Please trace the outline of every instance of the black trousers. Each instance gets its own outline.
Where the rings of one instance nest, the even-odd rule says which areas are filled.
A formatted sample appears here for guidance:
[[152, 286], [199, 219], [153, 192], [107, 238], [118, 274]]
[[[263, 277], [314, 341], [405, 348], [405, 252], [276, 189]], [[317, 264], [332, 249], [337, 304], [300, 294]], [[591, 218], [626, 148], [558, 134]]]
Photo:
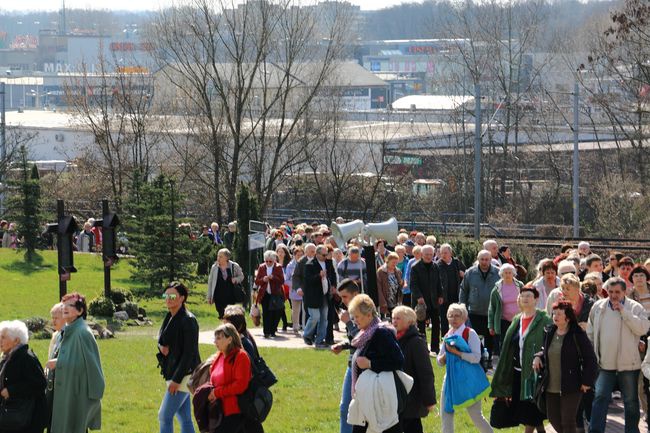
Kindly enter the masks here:
[[440, 306], [440, 330], [441, 336], [444, 336], [449, 330], [449, 325], [447, 317], [447, 314], [450, 303], [446, 302]]
[[576, 392], [564, 394], [554, 393], [546, 393], [547, 414], [549, 421], [557, 433], [576, 433], [576, 418], [582, 395], [580, 392]]
[[336, 308], [335, 304], [331, 296], [328, 301], [328, 311], [327, 324], [326, 343], [329, 344], [333, 344], [334, 340], [334, 333], [333, 335], [334, 325], [339, 322], [339, 317]]
[[221, 423], [213, 433], [239, 433], [243, 432], [244, 424], [241, 414], [236, 414], [234, 415], [224, 416]]
[[245, 416], [243, 420], [244, 422], [243, 433], [264, 433], [264, 430], [262, 424], [258, 421], [256, 421], [246, 417]]
[[[430, 346], [432, 352], [438, 352], [440, 347], [440, 316], [439, 309], [431, 309], [427, 305], [427, 318], [430, 319], [432, 327], [431, 334], [431, 342]], [[426, 341], [426, 321], [418, 321], [417, 326], [420, 333], [424, 336]]]
[[280, 319], [281, 310], [269, 310], [270, 295], [269, 297], [268, 294], [262, 299], [262, 306], [263, 312], [262, 316], [263, 326], [263, 330], [264, 336], [274, 335], [276, 333], [278, 324]]
[[400, 422], [403, 433], [423, 433], [423, 428], [422, 423], [420, 418], [400, 418]]
[[469, 313], [469, 319], [471, 323], [471, 328], [475, 330], [478, 334], [484, 336], [484, 345], [487, 349], [491, 357], [494, 351], [494, 339], [490, 336], [488, 328], [487, 320], [487, 316], [478, 315]]
[[[402, 428], [399, 422], [396, 425], [388, 429], [383, 431], [382, 433], [406, 433]], [[353, 433], [365, 433], [367, 430], [367, 426], [355, 426], [357, 425], [353, 426]]]

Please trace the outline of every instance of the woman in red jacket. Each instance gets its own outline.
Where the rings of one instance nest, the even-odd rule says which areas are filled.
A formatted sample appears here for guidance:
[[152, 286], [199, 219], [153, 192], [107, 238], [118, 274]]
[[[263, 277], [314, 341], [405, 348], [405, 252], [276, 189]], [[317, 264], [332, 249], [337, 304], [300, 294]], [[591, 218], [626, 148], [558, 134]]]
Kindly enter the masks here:
[[239, 433], [243, 431], [244, 421], [238, 403], [238, 396], [242, 394], [247, 390], [251, 377], [251, 361], [243, 348], [239, 334], [233, 325], [228, 323], [220, 326], [215, 331], [215, 344], [219, 353], [211, 365], [210, 376], [211, 383], [214, 388], [208, 398], [210, 402], [220, 399], [223, 415], [222, 421], [214, 433]]
[[261, 303], [263, 310], [263, 328], [264, 338], [276, 337], [276, 332], [284, 304], [284, 292], [283, 288], [284, 280], [284, 274], [282, 266], [277, 263], [277, 254], [273, 251], [269, 250], [264, 253], [264, 262], [259, 266], [256, 276], [255, 283], [259, 289], [257, 296], [256, 303]]

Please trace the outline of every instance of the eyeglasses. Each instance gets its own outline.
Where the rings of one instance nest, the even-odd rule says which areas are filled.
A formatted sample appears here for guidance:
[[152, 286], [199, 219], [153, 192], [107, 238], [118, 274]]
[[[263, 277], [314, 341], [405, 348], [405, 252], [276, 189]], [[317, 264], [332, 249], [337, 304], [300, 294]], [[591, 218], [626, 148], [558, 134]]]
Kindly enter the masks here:
[[172, 301], [177, 299], [179, 295], [175, 294], [171, 294], [163, 293], [162, 296], [163, 299], [168, 300], [172, 300]]

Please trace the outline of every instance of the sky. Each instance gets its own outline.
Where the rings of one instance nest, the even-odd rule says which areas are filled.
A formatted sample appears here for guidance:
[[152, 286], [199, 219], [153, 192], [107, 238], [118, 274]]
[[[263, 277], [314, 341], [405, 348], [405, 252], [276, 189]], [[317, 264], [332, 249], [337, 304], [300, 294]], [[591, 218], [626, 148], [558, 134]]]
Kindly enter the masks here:
[[[81, 8], [121, 10], [156, 10], [170, 4], [173, 0], [66, 0], [66, 8]], [[60, 8], [61, 0], [24, 0], [20, 1], [4, 0], [0, 0], [0, 11], [56, 10]], [[375, 10], [391, 6], [402, 3], [404, 0], [347, 0], [352, 3], [360, 6], [364, 10]], [[305, 1], [305, 4], [313, 4], [313, 1]], [[409, 0], [409, 2], [413, 2], [417, 0]]]

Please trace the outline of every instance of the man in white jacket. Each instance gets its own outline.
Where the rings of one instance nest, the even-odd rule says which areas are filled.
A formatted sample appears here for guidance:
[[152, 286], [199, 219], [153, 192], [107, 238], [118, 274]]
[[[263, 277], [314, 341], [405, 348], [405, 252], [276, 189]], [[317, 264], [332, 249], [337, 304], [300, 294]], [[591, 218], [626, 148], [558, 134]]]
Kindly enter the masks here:
[[594, 346], [600, 370], [595, 386], [595, 395], [592, 409], [590, 433], [604, 433], [608, 408], [615, 385], [618, 384], [623, 397], [625, 417], [625, 432], [638, 433], [640, 414], [638, 395], [638, 379], [641, 363], [638, 349], [640, 337], [648, 332], [650, 325], [645, 309], [641, 304], [625, 297], [626, 289], [625, 281], [617, 277], [608, 280], [605, 286], [610, 297], [596, 301], [590, 313], [587, 329], [587, 333]]

